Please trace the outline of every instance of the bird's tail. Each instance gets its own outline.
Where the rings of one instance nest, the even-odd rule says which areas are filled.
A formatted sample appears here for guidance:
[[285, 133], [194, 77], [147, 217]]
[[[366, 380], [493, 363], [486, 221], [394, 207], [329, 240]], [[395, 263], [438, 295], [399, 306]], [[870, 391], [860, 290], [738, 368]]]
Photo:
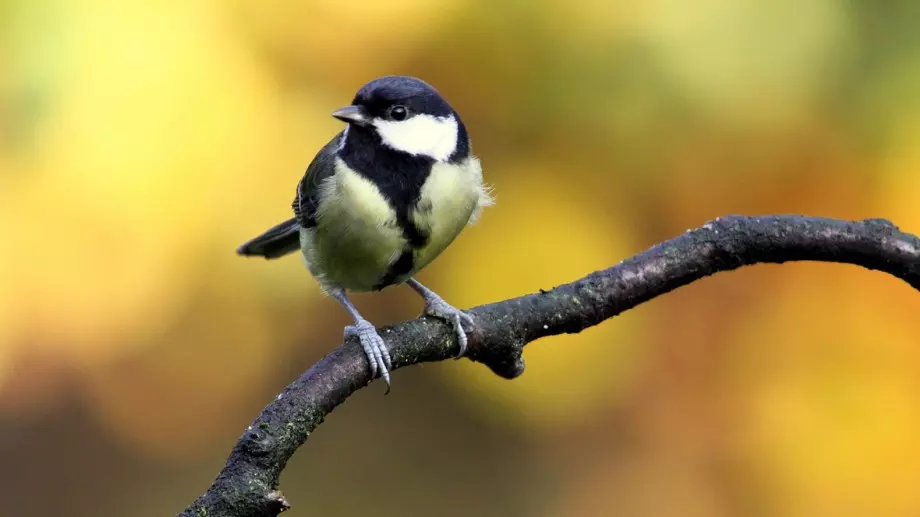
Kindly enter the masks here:
[[280, 257], [298, 250], [300, 246], [299, 233], [300, 227], [294, 217], [269, 229], [260, 235], [246, 242], [237, 249], [238, 254], [246, 256], [261, 256], [267, 259], [272, 259]]

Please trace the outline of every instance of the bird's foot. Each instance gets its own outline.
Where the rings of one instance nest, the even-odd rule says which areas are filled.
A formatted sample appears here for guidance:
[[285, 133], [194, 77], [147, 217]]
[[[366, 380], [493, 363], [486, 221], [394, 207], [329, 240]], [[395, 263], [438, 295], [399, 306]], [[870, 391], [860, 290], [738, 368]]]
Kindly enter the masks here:
[[387, 394], [390, 390], [390, 374], [389, 372], [392, 368], [391, 358], [383, 340], [377, 332], [375, 326], [366, 320], [361, 319], [356, 321], [354, 325], [345, 326], [345, 338], [353, 336], [357, 337], [360, 343], [363, 348], [370, 365], [371, 377], [375, 378], [379, 375], [384, 380], [387, 385]]
[[467, 333], [463, 326], [464, 323], [471, 327], [475, 325], [473, 318], [468, 314], [452, 306], [435, 293], [429, 291], [424, 294], [425, 306], [424, 314], [444, 320], [451, 324], [456, 334], [460, 349], [455, 358], [459, 359], [465, 355], [467, 349], [468, 341]]

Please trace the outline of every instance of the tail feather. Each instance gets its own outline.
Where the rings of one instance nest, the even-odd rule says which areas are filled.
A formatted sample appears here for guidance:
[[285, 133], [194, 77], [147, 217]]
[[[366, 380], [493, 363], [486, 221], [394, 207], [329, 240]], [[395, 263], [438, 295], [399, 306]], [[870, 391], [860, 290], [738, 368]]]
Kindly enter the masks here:
[[238, 254], [246, 256], [261, 256], [268, 259], [278, 258], [300, 249], [300, 242], [299, 233], [300, 227], [294, 217], [269, 229], [260, 235], [246, 242], [237, 249]]

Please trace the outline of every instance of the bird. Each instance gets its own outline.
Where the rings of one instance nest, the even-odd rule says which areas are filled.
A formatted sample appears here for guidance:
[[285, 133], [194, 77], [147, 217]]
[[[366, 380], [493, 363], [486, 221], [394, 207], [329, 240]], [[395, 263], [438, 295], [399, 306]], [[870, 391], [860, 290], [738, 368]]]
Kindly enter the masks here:
[[405, 283], [423, 298], [424, 314], [446, 321], [453, 329], [459, 345], [458, 359], [466, 354], [469, 331], [476, 326], [471, 315], [451, 305], [414, 277], [440, 255], [466, 227], [477, 222], [484, 208], [494, 204], [491, 187], [485, 183], [480, 159], [472, 152], [471, 139], [458, 113], [433, 86], [416, 77], [392, 75], [373, 79], [358, 89], [350, 104], [332, 112], [333, 117], [347, 124], [315, 155], [298, 184], [292, 205], [293, 217], [270, 228], [237, 248], [238, 255], [275, 259], [300, 251], [304, 263], [323, 293], [336, 300], [350, 315], [354, 323], [345, 327], [344, 338], [357, 337], [369, 363], [371, 379], [383, 378], [390, 393], [391, 356], [376, 327], [360, 314], [348, 294], [373, 292]]

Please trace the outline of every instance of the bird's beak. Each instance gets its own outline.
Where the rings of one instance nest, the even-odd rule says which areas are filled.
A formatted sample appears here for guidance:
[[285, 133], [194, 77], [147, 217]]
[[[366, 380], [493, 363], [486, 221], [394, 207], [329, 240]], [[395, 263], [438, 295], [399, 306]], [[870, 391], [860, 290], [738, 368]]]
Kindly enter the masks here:
[[351, 105], [339, 109], [333, 112], [332, 116], [344, 122], [360, 126], [369, 126], [371, 122], [369, 117], [365, 113], [361, 106]]

